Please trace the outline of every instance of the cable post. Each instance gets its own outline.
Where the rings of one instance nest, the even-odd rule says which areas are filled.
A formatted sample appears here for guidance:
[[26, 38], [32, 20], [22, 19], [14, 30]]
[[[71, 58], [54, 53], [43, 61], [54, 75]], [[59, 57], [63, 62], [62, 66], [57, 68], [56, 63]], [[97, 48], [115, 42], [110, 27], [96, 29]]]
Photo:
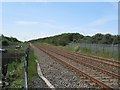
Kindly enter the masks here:
[[25, 56], [24, 69], [24, 89], [27, 90], [28, 90], [28, 65], [29, 53], [29, 46], [26, 50]]

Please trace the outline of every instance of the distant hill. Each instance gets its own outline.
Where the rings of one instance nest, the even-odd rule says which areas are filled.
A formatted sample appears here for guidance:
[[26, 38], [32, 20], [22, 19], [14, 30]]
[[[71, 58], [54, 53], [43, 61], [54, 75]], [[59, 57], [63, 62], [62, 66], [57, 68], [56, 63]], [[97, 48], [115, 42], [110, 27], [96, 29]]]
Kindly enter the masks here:
[[35, 41], [40, 42], [44, 42], [56, 45], [60, 45], [64, 46], [69, 43], [76, 40], [82, 39], [84, 36], [78, 33], [64, 33], [64, 34], [52, 36], [52, 37], [41, 38], [39, 39], [29, 41], [32, 42], [37, 42]]
[[0, 37], [0, 44], [2, 44], [4, 46], [12, 45], [22, 42], [17, 39], [13, 37], [9, 37], [2, 35]]
[[64, 46], [68, 44], [69, 43], [74, 42], [85, 43], [89, 43], [104, 44], [120, 44], [120, 36], [118, 35], [104, 34], [99, 33], [95, 35], [91, 36], [85, 36], [81, 34], [77, 33], [66, 33], [62, 34], [49, 37], [41, 38], [33, 40], [28, 41], [34, 43], [34, 42], [47, 43], [56, 45], [60, 45]]

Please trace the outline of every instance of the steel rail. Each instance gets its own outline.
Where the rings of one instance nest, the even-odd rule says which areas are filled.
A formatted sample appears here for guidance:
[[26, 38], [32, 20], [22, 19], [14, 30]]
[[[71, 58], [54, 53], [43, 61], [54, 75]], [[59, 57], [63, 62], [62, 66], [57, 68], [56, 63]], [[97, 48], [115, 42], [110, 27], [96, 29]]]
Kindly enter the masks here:
[[84, 62], [77, 59], [75, 59], [69, 55], [70, 56], [66, 55], [66, 57], [62, 52], [56, 53], [58, 52], [53, 51], [53, 49], [49, 49], [49, 51], [53, 52], [62, 56], [70, 59], [76, 62], [77, 63], [82, 64], [88, 67], [93, 68], [97, 70], [101, 71], [101, 72], [113, 77], [114, 78], [115, 78], [119, 79], [120, 77], [120, 75], [110, 72], [101, 68], [99, 68], [97, 67]]
[[120, 64], [120, 61], [117, 61], [113, 60], [113, 61], [110, 59], [108, 59], [104, 58], [91, 55], [81, 54], [83, 53], [78, 53], [76, 54], [80, 54], [85, 56], [94, 58], [102, 60], [113, 63], [118, 64]]
[[107, 90], [114, 90], [112, 88], [100, 81], [96, 79], [81, 71], [72, 65], [71, 65], [60, 59], [51, 54], [50, 52], [45, 49], [41, 48], [39, 48], [40, 50], [52, 57], [59, 61], [67, 67], [68, 69], [73, 70], [77, 73], [87, 78], [93, 82], [97, 84], [101, 87]]
[[[80, 57], [90, 58], [90, 59], [98, 62], [104, 64], [111, 66], [111, 67], [120, 68], [120, 66], [118, 65], [116, 65], [112, 64], [113, 62], [111, 64], [108, 62], [104, 62], [107, 60], [105, 59], [104, 58], [105, 61], [99, 60], [101, 59], [91, 57], [86, 55], [75, 53], [77, 54], [73, 54]], [[119, 63], [114, 63], [117, 64]], [[111, 62], [111, 61], [110, 60], [110, 62]]]
[[[78, 57], [84, 57], [84, 58], [93, 60], [93, 61], [101, 63], [105, 65], [111, 66], [112, 68], [116, 68], [120, 69], [120, 66], [118, 65], [111, 64], [100, 60], [98, 58], [98, 60], [87, 57], [88, 56], [85, 57], [81, 55], [75, 53], [67, 52], [65, 50], [63, 51], [72, 55], [74, 55]], [[56, 48], [57, 50], [62, 51], [60, 49]]]
[[[89, 58], [85, 57], [85, 58], [89, 60], [89, 59], [103, 64], [106, 65], [113, 67], [111, 68], [116, 68], [120, 69], [120, 66], [114, 65], [109, 63], [103, 62], [105, 61], [96, 60]], [[85, 56], [79, 56], [81, 55], [77, 56], [77, 55], [73, 53], [67, 52], [65, 50], [63, 51], [72, 55], [74, 55], [78, 57], [83, 57]], [[60, 49], [56, 48], [57, 50], [62, 51]]]

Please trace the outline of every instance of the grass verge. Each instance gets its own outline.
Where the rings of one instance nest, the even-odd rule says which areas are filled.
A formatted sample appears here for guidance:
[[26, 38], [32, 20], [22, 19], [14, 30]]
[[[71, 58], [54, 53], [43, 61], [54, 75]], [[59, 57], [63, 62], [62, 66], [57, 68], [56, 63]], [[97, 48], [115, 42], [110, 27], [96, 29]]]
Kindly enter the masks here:
[[[21, 60], [21, 62], [18, 62], [17, 60], [9, 64], [8, 65], [7, 73], [6, 77], [6, 81], [10, 84], [6, 87], [4, 88], [10, 88], [8, 89], [13, 88], [24, 88], [24, 62], [25, 58], [24, 56]], [[34, 54], [34, 51], [30, 48], [29, 58], [28, 65], [28, 85], [30, 85], [32, 81], [33, 80], [38, 77], [37, 70], [37, 64], [35, 60], [36, 60], [36, 58]]]
[[7, 87], [8, 88], [23, 88], [24, 84], [24, 67], [23, 69], [24, 65], [24, 59], [23, 57], [20, 64], [18, 61], [11, 62], [13, 63], [8, 64], [8, 68], [6, 77], [7, 81], [9, 84]]
[[29, 83], [28, 84], [30, 89], [32, 81], [37, 78], [39, 77], [37, 71], [37, 62], [36, 64], [37, 57], [36, 57], [32, 48], [30, 48], [30, 51], [28, 65], [28, 81]]
[[82, 48], [84, 49], [81, 49], [81, 53], [85, 54], [90, 55], [101, 57], [111, 59], [118, 60], [118, 56], [116, 55], [112, 55], [108, 52], [104, 52], [99, 50], [98, 51], [94, 51], [90, 49], [86, 48]]

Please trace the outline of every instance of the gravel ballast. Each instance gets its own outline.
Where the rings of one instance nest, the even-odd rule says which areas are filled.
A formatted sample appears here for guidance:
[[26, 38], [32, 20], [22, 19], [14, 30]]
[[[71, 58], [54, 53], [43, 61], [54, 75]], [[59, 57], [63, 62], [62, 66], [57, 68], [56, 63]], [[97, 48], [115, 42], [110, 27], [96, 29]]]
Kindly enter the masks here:
[[34, 47], [35, 52], [37, 56], [39, 59], [39, 61], [40, 67], [44, 77], [46, 77], [55, 88], [93, 88], [93, 86], [92, 86], [88, 83], [85, 81], [84, 82], [84, 78], [82, 76], [78, 75], [71, 71], [66, 68], [58, 62], [53, 59], [43, 52], [38, 49]]
[[46, 84], [41, 78], [36, 78], [38, 79], [33, 80], [30, 86], [30, 88], [49, 88]]

